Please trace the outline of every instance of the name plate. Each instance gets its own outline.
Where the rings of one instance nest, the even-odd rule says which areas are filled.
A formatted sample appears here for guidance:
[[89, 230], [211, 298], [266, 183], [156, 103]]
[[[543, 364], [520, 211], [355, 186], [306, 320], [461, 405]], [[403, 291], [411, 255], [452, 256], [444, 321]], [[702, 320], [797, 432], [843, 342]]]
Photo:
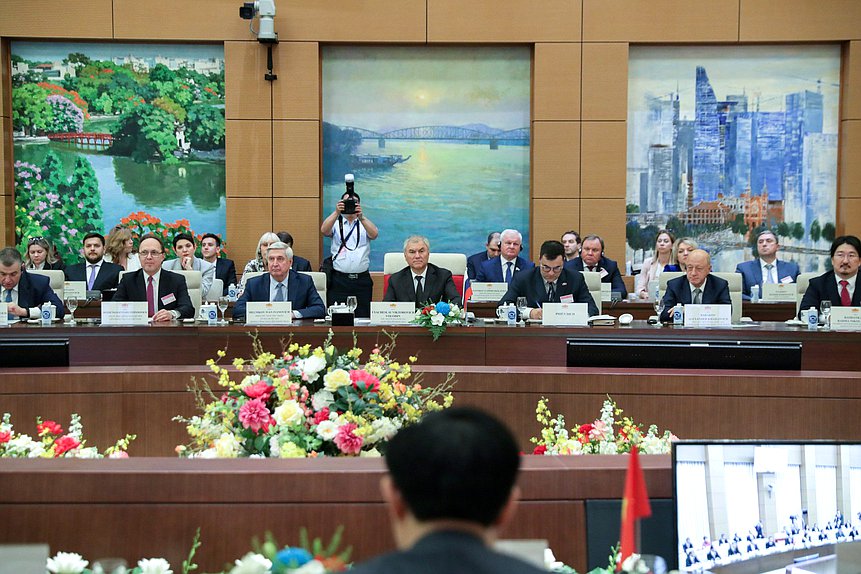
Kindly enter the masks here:
[[147, 325], [149, 321], [147, 302], [127, 301], [118, 302], [112, 301], [103, 301], [101, 305], [101, 325], [121, 325], [128, 326]]
[[689, 327], [731, 327], [732, 321], [732, 306], [727, 304], [723, 305], [718, 304], [712, 305], [700, 305], [688, 304], [684, 306], [684, 326]]
[[542, 306], [542, 324], [548, 326], [587, 326], [589, 317], [588, 312], [588, 304], [584, 303], [544, 303]]
[[471, 284], [472, 288], [472, 295], [469, 301], [476, 302], [497, 302], [503, 298], [508, 289], [508, 284], [504, 282], [496, 283], [480, 283], [476, 282]]
[[416, 316], [416, 308], [414, 303], [410, 302], [372, 302], [370, 306], [370, 324], [375, 325], [408, 325]]
[[64, 299], [71, 299], [86, 300], [86, 281], [66, 281], [64, 284]]
[[281, 302], [248, 302], [246, 305], [246, 325], [262, 326], [271, 325], [287, 325], [292, 324], [293, 317], [292, 312], [292, 303], [288, 301]]
[[0, 326], [9, 326], [8, 315], [8, 303], [4, 302], [0, 302]]
[[861, 307], [855, 307], [833, 306], [831, 310], [830, 320], [831, 330], [852, 331], [861, 331]]
[[774, 302], [795, 302], [797, 298], [797, 283], [765, 283], [762, 287], [761, 301]]
[[601, 302], [612, 302], [612, 284], [608, 283], [601, 283]]

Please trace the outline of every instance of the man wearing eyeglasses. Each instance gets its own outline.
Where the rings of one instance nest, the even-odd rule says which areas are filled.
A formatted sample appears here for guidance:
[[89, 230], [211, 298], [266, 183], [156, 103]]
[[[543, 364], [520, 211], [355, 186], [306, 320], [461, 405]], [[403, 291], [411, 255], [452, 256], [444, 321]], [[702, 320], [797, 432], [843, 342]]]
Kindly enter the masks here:
[[541, 319], [543, 315], [541, 305], [546, 302], [587, 303], [590, 316], [598, 315], [599, 311], [586, 285], [581, 273], [564, 268], [564, 247], [559, 241], [549, 240], [542, 244], [540, 250], [539, 265], [515, 275], [511, 282], [508, 290], [499, 305], [516, 303], [518, 297], [526, 297], [530, 319]]
[[194, 317], [195, 311], [188, 293], [185, 276], [162, 269], [164, 258], [164, 247], [160, 238], [153, 234], [147, 234], [141, 240], [139, 253], [142, 269], [124, 274], [112, 301], [146, 301], [148, 305], [148, 314], [153, 322], [163, 322]]
[[799, 309], [806, 310], [813, 306], [818, 310], [822, 301], [826, 300], [831, 301], [833, 306], [861, 306], [861, 291], [858, 284], [858, 271], [861, 264], [861, 241], [857, 236], [847, 235], [838, 237], [832, 243], [830, 251], [833, 270], [811, 279], [802, 300]]
[[57, 316], [61, 317], [66, 313], [63, 304], [50, 286], [50, 279], [45, 276], [27, 273], [23, 268], [23, 262], [20, 254], [13, 246], [0, 249], [0, 302], [7, 303], [7, 318], [11, 321], [17, 320], [36, 319], [40, 317], [40, 306], [46, 302], [52, 303], [56, 308]]
[[485, 261], [496, 257], [500, 255], [500, 232], [491, 232], [487, 238], [485, 249], [478, 253], [472, 255], [467, 258], [467, 274], [471, 279], [475, 280], [477, 276], [479, 266]]

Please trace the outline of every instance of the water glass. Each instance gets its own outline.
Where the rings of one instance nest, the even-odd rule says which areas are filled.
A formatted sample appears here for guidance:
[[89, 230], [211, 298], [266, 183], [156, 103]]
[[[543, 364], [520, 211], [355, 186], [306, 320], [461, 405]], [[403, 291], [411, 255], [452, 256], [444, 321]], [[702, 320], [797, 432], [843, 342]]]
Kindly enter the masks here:
[[657, 293], [654, 302], [654, 307], [659, 320], [660, 325], [660, 316], [664, 309], [664, 304], [663, 297], [661, 297]]
[[102, 558], [94, 561], [92, 570], [93, 574], [125, 574], [128, 572], [126, 559], [118, 558]]
[[220, 324], [227, 324], [225, 317], [225, 312], [229, 306], [230, 298], [226, 296], [219, 297], [217, 302], [218, 308], [221, 312], [221, 319]]
[[78, 306], [78, 299], [74, 297], [67, 297], [64, 302], [66, 307], [70, 313], [70, 319], [69, 324], [75, 324], [76, 322], [74, 315], [74, 313]]
[[830, 319], [832, 304], [830, 300], [823, 300], [820, 305], [820, 318], [823, 322], [823, 324], [826, 329], [830, 328]]
[[529, 315], [528, 302], [526, 297], [518, 297], [516, 301], [516, 305], [521, 317], [524, 322], [529, 319]]
[[346, 304], [348, 308], [350, 313], [354, 313], [357, 307], [357, 298], [358, 297], [350, 295], [352, 296], [348, 296], [346, 300]]

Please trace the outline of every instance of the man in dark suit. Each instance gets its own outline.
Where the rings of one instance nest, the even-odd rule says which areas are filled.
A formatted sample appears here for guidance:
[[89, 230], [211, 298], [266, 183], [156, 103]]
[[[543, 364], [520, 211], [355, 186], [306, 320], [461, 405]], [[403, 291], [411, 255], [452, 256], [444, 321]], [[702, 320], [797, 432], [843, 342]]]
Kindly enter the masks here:
[[695, 249], [688, 257], [686, 265], [686, 275], [670, 280], [667, 284], [666, 291], [663, 298], [664, 306], [660, 319], [663, 323], [670, 320], [672, 309], [678, 304], [731, 304], [728, 282], [711, 274], [712, 268], [709, 255], [705, 250]]
[[472, 280], [476, 280], [479, 266], [485, 261], [498, 256], [500, 253], [500, 232], [491, 232], [488, 236], [485, 250], [467, 257], [467, 274]]
[[542, 319], [542, 304], [546, 302], [565, 302], [588, 303], [589, 316], [598, 315], [598, 309], [586, 285], [581, 273], [564, 269], [564, 247], [560, 242], [553, 240], [543, 242], [540, 251], [539, 265], [514, 277], [506, 293], [499, 304], [516, 303], [518, 297], [526, 297], [529, 310], [529, 318]]
[[797, 264], [791, 261], [778, 260], [777, 255], [779, 248], [777, 236], [773, 231], [766, 229], [759, 233], [757, 239], [757, 259], [737, 264], [735, 272], [742, 274], [743, 286], [742, 296], [744, 300], [750, 300], [752, 286], [757, 284], [761, 288], [764, 283], [795, 283], [799, 274], [799, 268]]
[[408, 266], [390, 276], [387, 289], [383, 300], [395, 302], [415, 302], [417, 308], [429, 302], [434, 303], [442, 300], [461, 306], [461, 297], [453, 281], [452, 274], [449, 270], [442, 268], [428, 262], [430, 254], [429, 240], [423, 236], [416, 235], [408, 237], [404, 244], [404, 256]]
[[[298, 272], [311, 272], [312, 270], [309, 260], [294, 254], [293, 257], [292, 269]], [[293, 245], [293, 237], [289, 232], [281, 231], [276, 234], [282, 242], [289, 246], [292, 251]]]
[[426, 415], [419, 423], [400, 430], [390, 442], [386, 454], [388, 474], [381, 479], [381, 489], [387, 505], [398, 550], [358, 565], [350, 571], [355, 574], [538, 574], [546, 571], [511, 556], [494, 551], [491, 546], [499, 529], [512, 519], [518, 494], [515, 483], [520, 462], [519, 449], [510, 431], [496, 419], [474, 408], [456, 407]]
[[582, 242], [580, 256], [565, 262], [565, 268], [574, 271], [592, 271], [599, 272], [601, 276], [601, 283], [611, 283], [611, 291], [620, 293], [622, 299], [627, 298], [627, 290], [622, 279], [617, 262], [604, 256], [604, 240], [598, 235], [587, 235]]
[[238, 285], [234, 261], [230, 259], [221, 257], [221, 239], [216, 234], [208, 233], [203, 235], [201, 242], [201, 253], [204, 260], [216, 266], [215, 278], [222, 280], [223, 286], [223, 295], [227, 295], [229, 284]]
[[115, 288], [119, 280], [119, 275], [123, 270], [122, 266], [104, 260], [105, 242], [104, 236], [96, 232], [90, 232], [84, 236], [83, 244], [85, 261], [68, 266], [65, 270], [66, 281], [86, 281], [88, 291], [102, 291]]
[[292, 249], [282, 242], [275, 242], [269, 246], [267, 251], [268, 273], [250, 279], [246, 284], [244, 292], [234, 307], [233, 317], [238, 320], [244, 320], [246, 313], [246, 306], [248, 302], [290, 301], [292, 305], [292, 313], [295, 318], [321, 318], [326, 316], [326, 308], [315, 287], [311, 277], [291, 269], [293, 255]]
[[41, 315], [40, 305], [50, 301], [56, 308], [57, 317], [62, 317], [65, 313], [64, 304], [50, 287], [50, 281], [48, 277], [32, 273], [27, 273], [23, 268], [23, 261], [19, 252], [13, 247], [5, 247], [0, 252], [0, 301], [7, 304], [7, 317], [10, 321], [15, 320], [38, 319]]
[[858, 271], [861, 264], [861, 241], [857, 236], [848, 235], [837, 237], [832, 243], [830, 251], [833, 270], [811, 279], [799, 307], [800, 311], [814, 307], [818, 310], [823, 300], [830, 300], [833, 306], [861, 306], [861, 290], [858, 283]]
[[479, 265], [476, 277], [476, 282], [502, 282], [509, 283], [515, 274], [532, 268], [535, 264], [519, 255], [522, 245], [522, 235], [517, 230], [507, 229], [500, 233], [500, 255], [483, 262]]
[[189, 296], [185, 277], [180, 274], [161, 269], [165, 256], [164, 245], [159, 237], [153, 234], [147, 234], [141, 239], [139, 254], [142, 268], [136, 271], [124, 274], [112, 301], [147, 301], [150, 319], [155, 323], [194, 317], [195, 309]]

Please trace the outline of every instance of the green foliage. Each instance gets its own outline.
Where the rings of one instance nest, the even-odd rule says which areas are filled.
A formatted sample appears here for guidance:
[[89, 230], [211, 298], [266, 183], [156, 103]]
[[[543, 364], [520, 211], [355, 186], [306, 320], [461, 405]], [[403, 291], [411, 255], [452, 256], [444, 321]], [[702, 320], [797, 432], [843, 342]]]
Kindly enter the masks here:
[[748, 225], [744, 221], [744, 214], [736, 214], [735, 218], [731, 223], [731, 230], [735, 233], [743, 235], [747, 233], [749, 229]]
[[168, 96], [163, 96], [155, 99], [151, 102], [154, 106], [163, 110], [169, 113], [180, 123], [185, 123], [187, 113], [185, 109], [180, 105]]
[[96, 100], [93, 104], [93, 110], [104, 114], [111, 114], [113, 110], [113, 100], [108, 93], [102, 93]]
[[800, 222], [794, 222], [791, 227], [791, 237], [797, 240], [801, 240], [804, 236], [805, 232], [804, 227]]
[[172, 154], [178, 148], [174, 132], [174, 117], [167, 112], [150, 104], [140, 104], [122, 115], [116, 130], [112, 151], [117, 154], [130, 156], [134, 161], [141, 162], [156, 160], [162, 160], [168, 163], [174, 163], [178, 160]]
[[781, 237], [790, 237], [790, 228], [788, 223], [784, 221], [778, 223], [776, 230], [777, 235]]
[[818, 242], [820, 239], [822, 230], [818, 219], [813, 221], [810, 227], [809, 233], [811, 238], [814, 242]]
[[354, 152], [362, 142], [362, 138], [360, 133], [354, 130], [346, 129], [342, 129], [330, 123], [323, 122], [323, 139], [324, 145], [323, 150], [324, 154], [344, 155], [348, 155]]
[[630, 204], [626, 204], [626, 213], [640, 213], [640, 207], [639, 205], [632, 203], [628, 203]]
[[193, 148], [200, 150], [210, 150], [219, 148], [224, 145], [225, 127], [224, 110], [208, 105], [195, 105], [190, 108], [188, 114], [188, 127], [187, 136]]
[[151, 81], [156, 82], [172, 82], [177, 75], [164, 64], [160, 63], [154, 66], [150, 71], [149, 76]]
[[826, 222], [822, 229], [822, 238], [830, 243], [833, 242], [836, 237], [836, 229], [834, 224], [830, 222]]
[[44, 131], [53, 120], [53, 109], [47, 101], [48, 91], [37, 85], [30, 83], [13, 89], [12, 106], [13, 129], [22, 130], [29, 135], [34, 135], [39, 131]]
[[84, 232], [100, 230], [103, 226], [103, 216], [97, 176], [91, 164], [82, 156], [78, 156], [75, 165], [67, 193], [67, 202], [71, 203], [75, 214], [74, 227]]
[[197, 550], [201, 546], [200, 537], [200, 527], [198, 527], [191, 546], [187, 559], [183, 560], [182, 567], [182, 574], [188, 574], [199, 567], [192, 561]]

